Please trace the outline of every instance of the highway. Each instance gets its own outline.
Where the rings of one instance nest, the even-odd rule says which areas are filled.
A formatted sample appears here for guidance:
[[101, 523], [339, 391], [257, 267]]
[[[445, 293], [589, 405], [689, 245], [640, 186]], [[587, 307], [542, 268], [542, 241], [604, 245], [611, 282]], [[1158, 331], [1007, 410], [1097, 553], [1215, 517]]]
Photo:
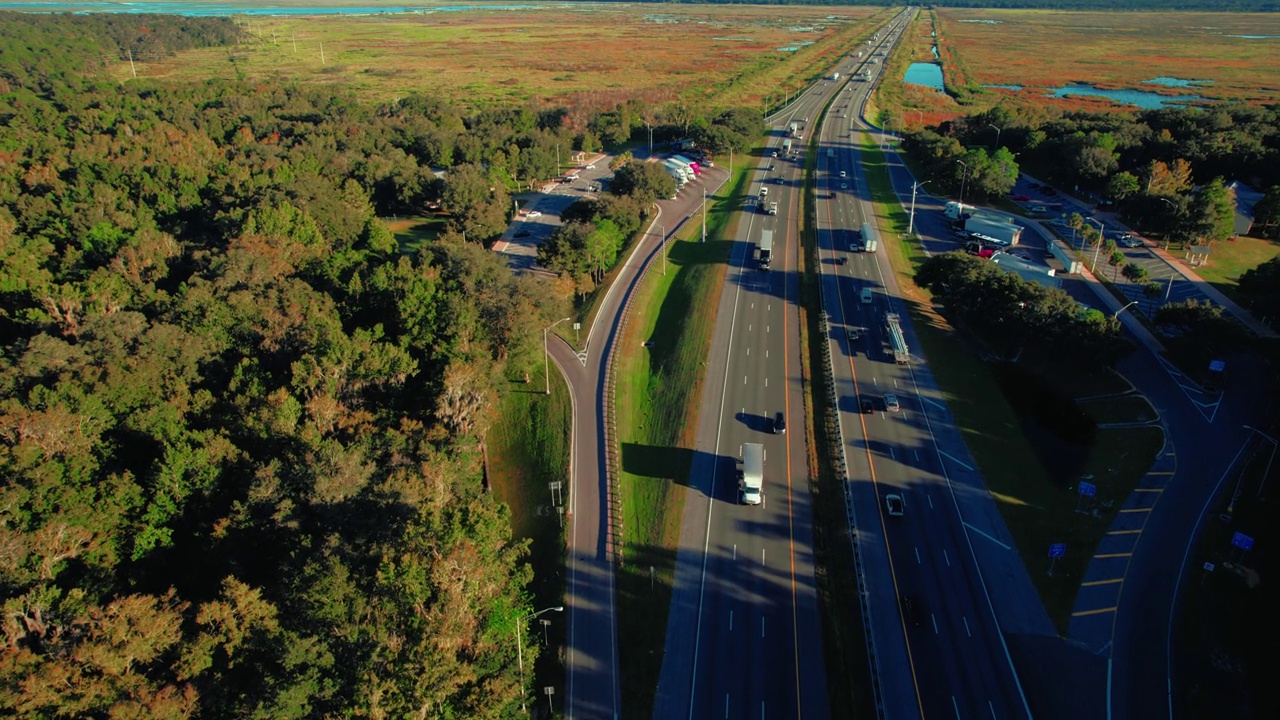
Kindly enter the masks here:
[[[851, 243], [869, 214], [862, 159], [855, 146], [865, 129], [860, 112], [871, 83], [852, 83], [848, 100], [836, 103], [821, 135], [817, 189], [824, 308], [829, 316], [831, 350], [857, 540], [867, 584], [867, 607], [884, 717], [1019, 718], [1030, 716], [971, 543], [1000, 543], [1007, 531], [985, 491], [923, 360], [917, 353], [907, 363], [896, 363], [886, 321], [887, 313], [898, 314], [908, 349], [918, 348], [885, 252], [850, 252]], [[900, 495], [906, 510], [898, 517], [887, 514], [885, 496]], [[900, 410], [889, 410], [888, 395], [893, 395]], [[951, 477], [965, 469], [966, 483]], [[868, 288], [872, 293], [869, 304], [862, 296]]]
[[[803, 148], [827, 101], [841, 91], [853, 66], [846, 58], [837, 69], [841, 78], [820, 80], [783, 112], [769, 119], [773, 131], [758, 166], [759, 181], [752, 184], [724, 292], [720, 300], [703, 398], [669, 620], [664, 662], [654, 709], [654, 718], [821, 718], [829, 716], [821, 623], [815, 585], [807, 454], [804, 433], [797, 298]], [[744, 442], [762, 443], [765, 450], [765, 500], [760, 506], [741, 505], [735, 484]], [[770, 270], [758, 268], [758, 246], [763, 231], [772, 231], [775, 256]], [[800, 125], [796, 157], [790, 157], [782, 147], [792, 121]], [[779, 203], [776, 217], [754, 209], [762, 187], [768, 190], [767, 201]], [[773, 433], [773, 416], [781, 410], [789, 420], [790, 433]], [[891, 33], [880, 31], [887, 44]]]

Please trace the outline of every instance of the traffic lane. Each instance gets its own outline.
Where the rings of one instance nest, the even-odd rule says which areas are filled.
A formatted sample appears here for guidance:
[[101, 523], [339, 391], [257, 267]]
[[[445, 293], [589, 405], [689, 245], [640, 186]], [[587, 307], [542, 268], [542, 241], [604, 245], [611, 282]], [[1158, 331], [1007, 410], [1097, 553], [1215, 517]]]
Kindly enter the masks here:
[[[852, 362], [834, 360], [833, 365], [847, 468], [848, 491], [852, 499], [854, 512], [852, 533], [860, 549], [863, 577], [867, 580], [866, 611], [870, 618], [868, 630], [878, 671], [877, 675], [889, 718], [919, 717], [916, 691], [906, 638], [897, 616], [896, 594], [890, 580], [892, 575], [877, 509], [879, 500], [872, 484], [864, 438], [866, 418], [859, 412], [850, 412], [849, 405], [855, 406], [858, 382]], [[836, 278], [824, 272], [821, 279], [825, 287], [823, 296], [829, 316], [837, 323], [849, 323]]]
[[[941, 623], [932, 628], [934, 635], [915, 636], [919, 644], [913, 651], [926, 704], [926, 715], [963, 709], [966, 716], [1022, 717], [1011, 674], [985, 594], [965, 546], [963, 526], [948, 504], [933, 499], [946, 486], [913, 395], [900, 378], [896, 385], [904, 410], [889, 414], [891, 422], [881, 427], [882, 435], [870, 434], [873, 442], [883, 437], [876, 465], [882, 483], [905, 496], [907, 508], [904, 517], [887, 519], [891, 527], [896, 523], [908, 531], [888, 535], [894, 547], [896, 574], [905, 593], [916, 587]], [[952, 661], [956, 658], [968, 659], [958, 667]], [[942, 673], [929, 677], [929, 668]], [[931, 664], [919, 658], [932, 658]]]
[[[1190, 533], [1209, 493], [1245, 439], [1241, 425], [1256, 421], [1266, 400], [1256, 391], [1268, 371], [1252, 367], [1249, 361], [1233, 360], [1223, 405], [1212, 424], [1193, 408], [1181, 389], [1146, 347], [1122, 361], [1118, 369], [1161, 410], [1172, 448], [1178, 452], [1177, 475], [1168, 483], [1135, 545], [1116, 613], [1113, 646], [1114, 718], [1169, 717], [1165, 702], [1168, 622], [1174, 587]], [[1149, 702], [1150, 697], [1161, 697], [1161, 702]]]

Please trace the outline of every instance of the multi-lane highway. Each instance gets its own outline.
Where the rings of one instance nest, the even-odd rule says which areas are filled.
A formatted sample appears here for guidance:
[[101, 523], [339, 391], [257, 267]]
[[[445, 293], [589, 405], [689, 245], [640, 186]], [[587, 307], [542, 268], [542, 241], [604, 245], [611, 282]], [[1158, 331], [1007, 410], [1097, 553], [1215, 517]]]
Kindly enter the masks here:
[[[857, 62], [841, 62], [839, 80], [826, 79], [814, 85], [782, 113], [770, 119], [774, 132], [760, 162], [729, 273], [729, 281], [719, 304], [717, 328], [708, 367], [692, 477], [694, 485], [686, 508], [662, 674], [653, 715], [660, 718], [819, 718], [829, 716], [820, 619], [814, 577], [809, 479], [804, 432], [797, 299], [798, 283], [800, 188], [807, 140], [828, 101], [840, 93]], [[759, 506], [740, 504], [736, 480], [744, 443], [761, 443], [765, 450], [765, 501]], [[759, 247], [764, 233], [772, 233], [774, 258], [768, 271], [759, 267]], [[776, 217], [753, 209], [763, 187], [779, 208]], [[795, 419], [788, 434], [774, 433], [776, 413]], [[783, 148], [793, 122], [799, 126], [794, 156]], [[895, 34], [883, 29], [876, 43], [887, 46]], [[874, 47], [861, 46], [865, 58], [870, 57]]]
[[[897, 314], [908, 350], [917, 346], [885, 252], [850, 252], [862, 223], [871, 218], [858, 144], [867, 129], [860, 118], [868, 83], [854, 84], [833, 107], [822, 133], [816, 190], [824, 308], [830, 320], [829, 337], [855, 526], [867, 591], [866, 602], [882, 706], [885, 717], [1018, 718], [1030, 715], [971, 544], [997, 542], [1007, 533], [979, 481], [968, 485], [951, 476], [973, 467], [922, 358], [913, 352], [907, 362], [897, 362], [887, 316]], [[901, 497], [900, 511], [889, 512], [886, 497]]]

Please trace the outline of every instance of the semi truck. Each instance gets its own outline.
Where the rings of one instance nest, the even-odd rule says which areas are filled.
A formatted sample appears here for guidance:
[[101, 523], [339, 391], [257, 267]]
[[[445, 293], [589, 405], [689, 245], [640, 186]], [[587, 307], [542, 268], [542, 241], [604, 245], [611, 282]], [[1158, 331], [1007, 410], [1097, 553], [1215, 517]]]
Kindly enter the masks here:
[[791, 137], [800, 137], [800, 124], [797, 122], [791, 122], [789, 125], [789, 133]]
[[768, 270], [770, 266], [772, 253], [772, 242], [773, 230], [762, 229], [758, 256], [758, 265], [761, 270]]
[[739, 477], [739, 490], [742, 503], [748, 505], [760, 505], [763, 500], [763, 487], [764, 475], [763, 471], [764, 455], [763, 445], [759, 443], [744, 443], [743, 448], [743, 467]]
[[665, 160], [663, 164], [664, 169], [677, 180], [678, 184], [683, 184], [692, 179], [692, 173], [683, 165], [673, 160]]
[[885, 318], [886, 333], [890, 339], [891, 350], [896, 364], [908, 364], [910, 360], [909, 350], [900, 323], [900, 316], [896, 313], [886, 313]]
[[792, 143], [791, 138], [787, 138], [783, 140], [783, 144], [782, 146], [784, 155], [790, 155], [792, 150]]
[[1012, 219], [998, 213], [974, 206], [953, 201], [948, 201], [944, 207], [944, 216], [954, 224], [968, 217], [982, 217], [989, 220], [1000, 222], [1013, 223]]
[[700, 165], [695, 161], [688, 157], [681, 155], [676, 155], [673, 159], [685, 164], [692, 170], [695, 175], [700, 174], [702, 171]]
[[840, 76], [840, 72], [833, 72], [832, 76], [832, 80], [834, 81], [839, 80]]
[[861, 231], [861, 250], [864, 252], [876, 252], [878, 249], [878, 235], [873, 225], [868, 222], [864, 222]]
[[1010, 247], [1019, 244], [1023, 227], [1009, 222], [995, 221], [983, 216], [970, 216], [963, 221], [963, 228], [970, 238], [1003, 247]]

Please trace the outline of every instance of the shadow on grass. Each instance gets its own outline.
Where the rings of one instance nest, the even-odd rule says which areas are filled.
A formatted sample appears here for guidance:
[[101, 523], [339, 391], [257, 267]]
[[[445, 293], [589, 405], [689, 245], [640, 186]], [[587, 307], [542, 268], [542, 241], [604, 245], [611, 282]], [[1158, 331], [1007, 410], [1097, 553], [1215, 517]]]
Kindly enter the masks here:
[[692, 450], [684, 448], [655, 446], [623, 442], [621, 446], [621, 457], [622, 471], [640, 478], [663, 482], [675, 482], [683, 484], [686, 479], [685, 469], [689, 468], [692, 458]]
[[[628, 545], [628, 562], [618, 570], [616, 580], [617, 617], [619, 638], [666, 638], [667, 610], [670, 603], [675, 563], [675, 549], [650, 545]], [[627, 699], [627, 717], [646, 718], [651, 717], [654, 690], [657, 686], [663, 658], [659, 645], [641, 654], [629, 653], [621, 679], [622, 696]]]

